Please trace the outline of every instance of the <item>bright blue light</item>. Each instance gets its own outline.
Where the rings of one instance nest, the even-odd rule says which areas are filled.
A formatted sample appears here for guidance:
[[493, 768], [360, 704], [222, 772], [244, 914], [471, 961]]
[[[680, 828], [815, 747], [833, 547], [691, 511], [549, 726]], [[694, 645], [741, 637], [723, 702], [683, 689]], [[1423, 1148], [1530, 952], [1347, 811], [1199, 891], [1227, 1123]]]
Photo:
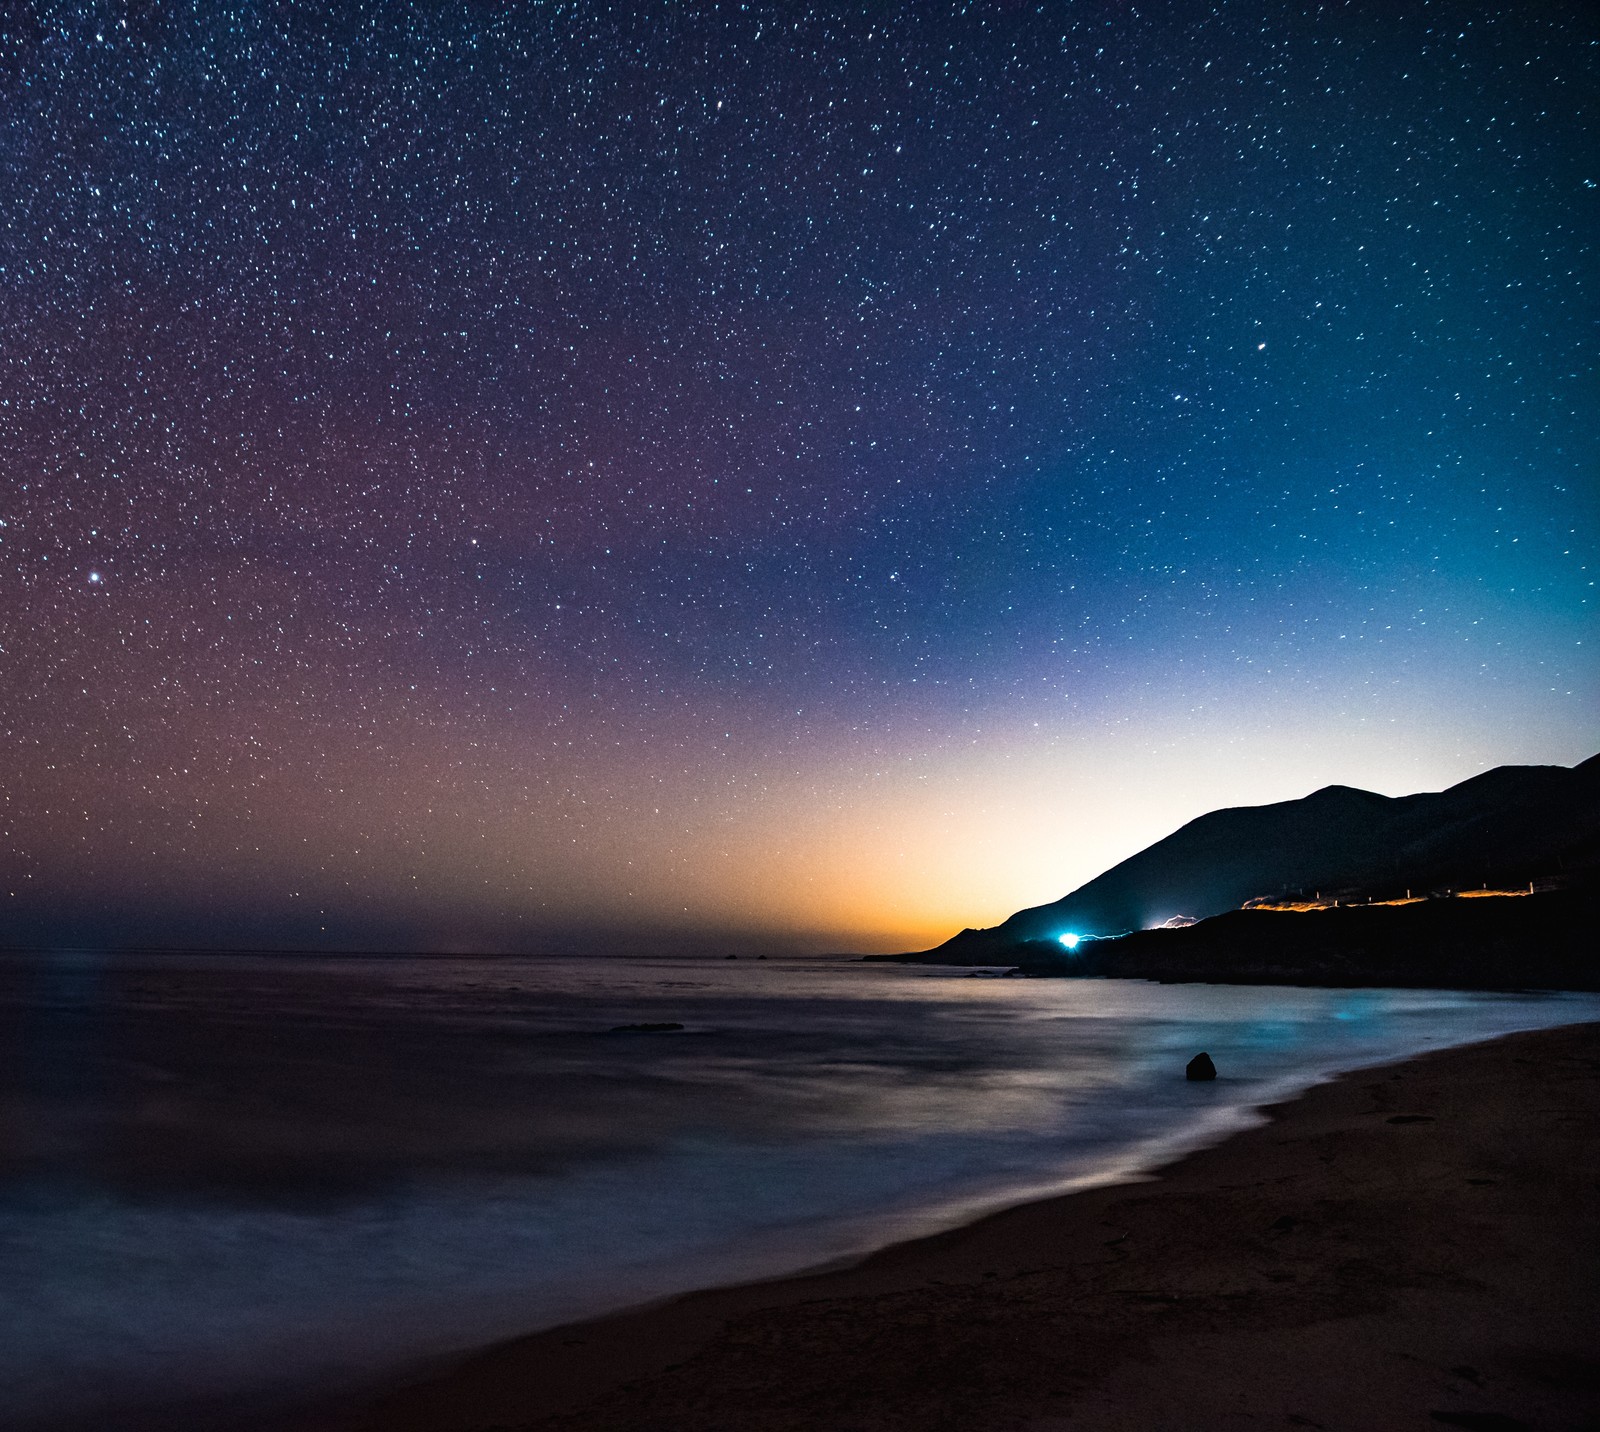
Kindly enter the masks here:
[[1083, 937], [1076, 933], [1069, 932], [1059, 935], [1059, 942], [1068, 950], [1075, 950]]

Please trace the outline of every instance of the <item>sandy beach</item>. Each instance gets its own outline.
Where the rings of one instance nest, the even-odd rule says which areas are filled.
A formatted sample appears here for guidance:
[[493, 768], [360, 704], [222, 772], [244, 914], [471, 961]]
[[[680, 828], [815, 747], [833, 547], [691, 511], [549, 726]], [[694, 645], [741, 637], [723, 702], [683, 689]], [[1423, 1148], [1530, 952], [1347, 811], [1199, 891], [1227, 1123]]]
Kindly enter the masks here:
[[1600, 1025], [1527, 1033], [1348, 1075], [1271, 1110], [1269, 1122], [1162, 1170], [1156, 1178], [1022, 1206], [944, 1235], [890, 1248], [849, 1269], [685, 1296], [666, 1304], [513, 1340], [366, 1403], [295, 1420], [294, 1432], [459, 1432], [496, 1428], [671, 1432], [932, 1429], [1053, 1429], [1382, 1428], [1571, 1429], [1600, 1427]]

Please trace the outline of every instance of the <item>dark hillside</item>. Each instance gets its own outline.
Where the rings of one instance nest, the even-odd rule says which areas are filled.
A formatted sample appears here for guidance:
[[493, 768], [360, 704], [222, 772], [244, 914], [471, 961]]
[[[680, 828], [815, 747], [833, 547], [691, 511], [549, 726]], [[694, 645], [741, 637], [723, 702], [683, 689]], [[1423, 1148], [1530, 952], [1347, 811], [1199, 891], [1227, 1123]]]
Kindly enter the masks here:
[[1202, 919], [1236, 909], [1251, 899], [1321, 893], [1356, 898], [1496, 885], [1521, 886], [1533, 879], [1562, 881], [1594, 865], [1600, 850], [1600, 760], [1599, 755], [1575, 767], [1500, 767], [1440, 792], [1393, 798], [1344, 786], [1329, 786], [1300, 800], [1216, 811], [1200, 817], [1052, 904], [1021, 911], [994, 929], [965, 931], [921, 958], [948, 963], [1010, 963], [1021, 943], [1053, 940], [1066, 931], [1101, 937], [1149, 928], [1177, 915]]
[[1439, 899], [1397, 906], [1355, 906], [1299, 913], [1234, 910], [1187, 928], [1139, 931], [1119, 938], [1085, 942], [1071, 957], [1055, 942], [1041, 942], [1018, 951], [1021, 970], [1039, 976], [1100, 976], [1222, 983], [1505, 989], [1600, 990], [1599, 886], [1589, 885], [1524, 897]]

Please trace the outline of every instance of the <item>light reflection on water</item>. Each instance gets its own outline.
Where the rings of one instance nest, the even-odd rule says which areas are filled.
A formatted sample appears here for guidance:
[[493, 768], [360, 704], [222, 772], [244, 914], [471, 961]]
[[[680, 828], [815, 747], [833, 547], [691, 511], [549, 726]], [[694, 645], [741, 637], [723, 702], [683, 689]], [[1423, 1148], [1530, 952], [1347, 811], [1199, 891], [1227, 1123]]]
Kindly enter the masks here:
[[[289, 1387], [349, 1375], [393, 1359], [460, 1346], [683, 1288], [825, 1261], [1012, 1199], [1142, 1168], [1248, 1120], [1250, 1109], [1339, 1069], [1519, 1028], [1600, 1017], [1595, 997], [1476, 996], [1432, 991], [1339, 991], [971, 979], [965, 972], [806, 961], [98, 957], [0, 958], [0, 1389], [14, 1409], [84, 1407], [178, 1382], [197, 1392], [241, 1385], [273, 1366]], [[1182, 1065], [1204, 1047], [1222, 1072], [1215, 1086], [1186, 1084]], [[685, 1027], [672, 1035], [612, 1034], [614, 1025], [671, 1020]]]

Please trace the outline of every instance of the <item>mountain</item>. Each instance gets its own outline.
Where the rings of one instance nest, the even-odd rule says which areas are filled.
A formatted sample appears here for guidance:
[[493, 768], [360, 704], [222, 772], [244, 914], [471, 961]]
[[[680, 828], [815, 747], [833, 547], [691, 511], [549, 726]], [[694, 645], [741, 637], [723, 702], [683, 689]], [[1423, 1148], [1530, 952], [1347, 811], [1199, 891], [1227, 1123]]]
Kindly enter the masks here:
[[1234, 909], [1184, 928], [1139, 930], [1123, 936], [1083, 942], [1069, 957], [1057, 940], [1015, 947], [1018, 973], [1039, 977], [1109, 977], [1184, 982], [1309, 985], [1331, 987], [1402, 987], [1594, 990], [1600, 987], [1600, 958], [1594, 933], [1600, 921], [1600, 883], [1589, 877], [1567, 888], [1513, 898], [1431, 899], [1392, 905], [1352, 905], [1302, 912]]
[[964, 931], [939, 947], [907, 958], [936, 963], [981, 964], [1013, 962], [1019, 945], [1056, 940], [1064, 933], [1105, 937], [1157, 926], [1174, 917], [1205, 919], [1257, 899], [1320, 895], [1348, 900], [1494, 885], [1511, 887], [1600, 864], [1600, 758], [1599, 754], [1572, 768], [1553, 766], [1502, 766], [1438, 792], [1391, 797], [1335, 784], [1296, 801], [1219, 810], [1203, 815], [1056, 902], [1018, 912], [996, 928]]

